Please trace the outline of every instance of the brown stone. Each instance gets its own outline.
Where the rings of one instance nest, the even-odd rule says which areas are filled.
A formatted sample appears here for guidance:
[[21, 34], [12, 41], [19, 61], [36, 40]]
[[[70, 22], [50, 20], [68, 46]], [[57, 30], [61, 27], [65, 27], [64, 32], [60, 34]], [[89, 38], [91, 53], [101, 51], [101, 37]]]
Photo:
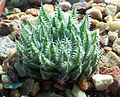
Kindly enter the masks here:
[[108, 33], [109, 39], [112, 43], [113, 42], [118, 38], [118, 32], [116, 31], [110, 31]]
[[62, 9], [62, 10], [67, 11], [71, 9], [71, 4], [69, 2], [65, 1], [64, 2], [60, 2], [59, 5]]
[[21, 93], [17, 90], [12, 90], [10, 96], [11, 97], [21, 97], [20, 94]]
[[103, 73], [107, 68], [106, 66], [102, 66], [102, 64], [99, 68], [99, 73]]
[[98, 27], [99, 23], [99, 21], [95, 19], [91, 19], [90, 23], [91, 21], [91, 26], [94, 28]]
[[106, 51], [108, 52], [104, 53], [104, 55], [102, 55], [100, 63], [102, 65], [109, 66], [107, 67], [114, 66], [120, 66], [120, 57], [114, 52], [110, 50], [111, 51]]
[[79, 3], [74, 3], [73, 6], [75, 8], [79, 11], [81, 12], [85, 11], [90, 7], [89, 3], [85, 2], [77, 2]]
[[29, 95], [31, 93], [34, 83], [34, 79], [28, 78], [28, 80], [27, 78], [23, 84], [22, 88], [21, 89], [21, 94], [24, 95]]
[[107, 23], [103, 22], [99, 22], [99, 25], [97, 27], [100, 31], [100, 33], [106, 31], [104, 30], [108, 30], [109, 27], [108, 27]]
[[116, 55], [116, 53], [111, 51], [110, 50], [106, 56], [108, 59], [108, 64], [110, 64], [114, 66], [117, 65], [115, 66], [120, 66], [120, 57]]
[[55, 88], [61, 91], [64, 91], [65, 90], [65, 86], [61, 84], [58, 83], [54, 85]]
[[110, 47], [106, 47], [108, 46], [104, 47], [104, 51], [106, 51], [107, 52], [112, 50], [112, 48]]
[[104, 74], [109, 74], [115, 72], [113, 73], [118, 73], [116, 72], [120, 73], [120, 70], [118, 66], [113, 66], [109, 68], [105, 68], [105, 70], [101, 73]]
[[109, 28], [108, 30], [113, 31], [120, 30], [120, 22], [118, 21], [107, 21], [107, 24]]
[[86, 13], [86, 14], [90, 15], [93, 19], [102, 20], [103, 14], [102, 16], [102, 12], [98, 9], [93, 7], [93, 8], [87, 10]]
[[78, 83], [80, 88], [84, 91], [88, 89], [89, 85], [88, 81], [87, 81], [86, 77], [82, 77], [79, 81]]
[[114, 16], [114, 20], [120, 20], [120, 12], [119, 12]]
[[114, 51], [115, 51], [120, 54], [120, 38], [119, 38], [115, 40], [112, 46]]
[[105, 3], [100, 3], [96, 4], [95, 2], [95, 4], [93, 3], [92, 7], [95, 8], [99, 9], [102, 13], [105, 11], [106, 5]]
[[46, 4], [42, 6], [44, 7], [43, 8], [46, 10], [51, 14], [55, 13], [54, 12], [54, 6], [51, 4]]
[[54, 85], [52, 81], [44, 81], [42, 82], [41, 83], [41, 89], [44, 91], [48, 91], [53, 90], [53, 85]]
[[110, 85], [108, 89], [108, 92], [114, 95], [119, 95], [120, 89], [120, 68], [118, 66], [114, 66], [109, 68], [108, 68], [105, 70], [104, 70], [103, 74], [108, 74], [112, 75], [114, 80], [113, 84]]
[[30, 14], [34, 16], [38, 16], [39, 10], [34, 8], [29, 8], [31, 9], [27, 9], [25, 12], [26, 14]]
[[40, 88], [40, 83], [39, 82], [35, 82], [34, 84], [31, 92], [31, 96], [34, 96], [39, 92]]
[[2, 36], [6, 36], [12, 32], [13, 30], [12, 26], [14, 26], [10, 23], [0, 22], [0, 35]]

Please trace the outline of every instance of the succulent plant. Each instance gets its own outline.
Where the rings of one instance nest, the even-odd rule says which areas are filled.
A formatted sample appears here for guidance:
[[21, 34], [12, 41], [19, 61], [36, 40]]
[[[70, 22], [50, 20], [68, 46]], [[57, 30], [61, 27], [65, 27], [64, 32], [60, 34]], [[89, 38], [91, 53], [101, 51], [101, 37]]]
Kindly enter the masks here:
[[64, 11], [63, 13], [59, 7], [56, 11], [56, 12], [55, 16], [51, 16], [45, 11], [43, 7], [41, 7], [40, 14], [35, 24], [31, 24], [29, 21], [26, 25], [22, 24], [21, 27], [22, 32], [21, 34], [20, 41], [17, 42], [17, 46], [18, 60], [20, 65], [24, 66], [26, 71], [27, 71], [28, 75], [34, 77], [47, 80], [54, 77], [58, 79], [65, 80], [66, 80], [70, 79], [75, 80], [80, 76], [85, 75], [83, 76], [89, 77], [96, 69], [99, 64], [98, 63], [100, 55], [100, 52], [99, 41], [97, 33], [94, 30], [93, 32], [89, 31], [89, 17], [85, 16], [83, 20], [79, 23], [77, 22], [76, 11], [77, 10], [73, 9], [69, 16], [65, 16]]

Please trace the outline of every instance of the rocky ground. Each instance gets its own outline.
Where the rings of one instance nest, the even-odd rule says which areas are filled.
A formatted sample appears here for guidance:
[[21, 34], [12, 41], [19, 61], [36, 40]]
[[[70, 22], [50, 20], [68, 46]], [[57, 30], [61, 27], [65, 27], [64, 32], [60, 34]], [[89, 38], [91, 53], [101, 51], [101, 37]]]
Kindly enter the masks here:
[[[23, 67], [22, 66], [18, 66], [14, 62], [16, 54], [15, 44], [15, 40], [20, 38], [19, 37], [20, 32], [21, 33], [20, 29], [20, 25], [21, 23], [25, 23], [29, 20], [32, 24], [33, 23], [35, 22], [39, 14], [39, 8], [41, 5], [41, 3], [43, 3], [43, 7], [52, 15], [54, 15], [55, 9], [58, 5], [62, 8], [63, 12], [64, 10], [67, 15], [71, 10], [71, 9], [75, 7], [76, 8], [78, 12], [77, 17], [78, 15], [78, 22], [82, 19], [85, 14], [88, 14], [91, 18], [91, 23], [90, 30], [96, 30], [99, 35], [101, 47], [103, 51], [100, 62], [100, 67], [98, 71], [99, 74], [96, 74], [92, 76], [89, 80], [85, 79], [79, 80], [78, 82], [80, 89], [81, 87], [81, 92], [79, 97], [120, 97], [120, 42], [120, 0], [79, 0], [66, 0], [68, 1], [62, 0], [58, 0], [54, 1], [50, 0], [30, 0], [28, 7], [24, 8], [24, 9], [20, 7], [25, 6], [26, 6], [26, 4], [22, 2], [17, 3], [12, 5], [8, 4], [10, 6], [15, 6], [11, 12], [9, 10], [7, 6], [6, 7], [4, 13], [1, 15], [0, 20], [0, 74], [1, 78], [0, 83], [0, 92], [1, 96], [0, 97], [30, 97], [64, 97], [65, 89], [66, 87], [58, 83], [54, 83], [51, 81], [43, 81], [45, 82], [35, 80], [35, 79], [30, 78], [26, 78], [26, 73]], [[70, 87], [72, 82], [71, 82], [67, 85], [65, 85]], [[49, 91], [55, 91], [53, 92], [47, 92]]]

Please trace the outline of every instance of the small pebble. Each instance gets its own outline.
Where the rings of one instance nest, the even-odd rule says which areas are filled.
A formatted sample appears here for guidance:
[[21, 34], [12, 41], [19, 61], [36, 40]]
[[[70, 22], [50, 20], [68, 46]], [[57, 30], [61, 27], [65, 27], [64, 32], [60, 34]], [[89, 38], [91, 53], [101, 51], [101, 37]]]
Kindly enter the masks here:
[[109, 51], [106, 56], [108, 59], [107, 64], [113, 66], [120, 66], [120, 58], [115, 52], [111, 51]]
[[0, 83], [0, 92], [3, 88], [3, 85], [4, 84]]
[[10, 52], [10, 50], [15, 48], [16, 44], [15, 46], [15, 42], [14, 42], [7, 36], [3, 36], [5, 37], [0, 37], [0, 58], [6, 58]]
[[105, 11], [106, 15], [110, 15], [113, 16], [117, 13], [117, 6], [111, 5], [107, 5]]
[[64, 91], [65, 90], [65, 86], [57, 83], [57, 84], [54, 85], [54, 87], [60, 91]]
[[23, 84], [21, 91], [21, 92], [23, 95], [27, 95], [30, 94], [30, 93], [32, 90], [34, 83], [34, 79], [32, 79], [28, 78], [28, 80], [27, 78]]
[[108, 30], [113, 31], [120, 30], [120, 22], [118, 21], [107, 21], [107, 24], [109, 28]]
[[95, 19], [91, 19], [90, 23], [91, 21], [91, 27], [94, 28], [98, 27], [100, 22], [99, 21]]
[[51, 14], [49, 15], [54, 15], [54, 6], [51, 4], [45, 4], [44, 3], [43, 8]]
[[120, 12], [118, 12], [114, 17], [114, 19], [115, 21], [120, 20]]
[[80, 88], [84, 91], [88, 89], [89, 85], [86, 77], [82, 77], [78, 82]]
[[104, 50], [107, 51], [107, 52], [112, 50], [112, 48], [110, 47], [104, 47]]
[[8, 72], [7, 70], [7, 73], [12, 81], [14, 82], [18, 82], [18, 75], [14, 72], [9, 70]]
[[93, 2], [92, 8], [94, 8], [99, 9], [102, 13], [103, 14], [105, 10], [106, 6], [107, 5], [103, 3], [95, 4], [97, 3], [94, 4]]
[[14, 7], [13, 12], [18, 13], [22, 12], [21, 11], [19, 8], [15, 8]]
[[120, 1], [118, 0], [105, 0], [103, 1], [107, 4], [116, 5], [118, 8], [119, 10], [120, 6]]
[[107, 16], [103, 19], [107, 22], [108, 21], [112, 21], [113, 19], [114, 18], [110, 15]]
[[88, 9], [86, 12], [86, 14], [90, 15], [93, 19], [102, 20], [103, 15], [102, 14], [100, 10], [96, 8], [90, 8], [92, 9]]
[[17, 90], [12, 90], [10, 96], [11, 97], [21, 97], [20, 94], [21, 93]]
[[90, 7], [89, 3], [85, 2], [76, 2], [78, 3], [74, 3], [73, 6], [75, 8], [81, 13], [83, 12], [84, 14], [86, 10]]
[[3, 69], [1, 65], [0, 64], [0, 75], [6, 72], [3, 71]]
[[30, 14], [34, 16], [38, 16], [39, 10], [34, 8], [29, 8], [31, 9], [27, 9], [25, 12], [26, 14]]
[[60, 2], [59, 5], [62, 9], [62, 10], [67, 11], [71, 9], [71, 4], [69, 2], [65, 1], [64, 2]]
[[51, 81], [43, 81], [43, 83], [41, 85], [41, 89], [44, 91], [49, 91], [53, 89], [53, 82]]
[[100, 36], [100, 42], [103, 44], [101, 45], [107, 46], [109, 42], [109, 40], [108, 35], [103, 35], [105, 36]]
[[72, 91], [72, 92], [74, 96], [75, 97], [87, 97], [85, 92], [80, 89], [77, 85], [74, 85]]
[[114, 42], [112, 46], [113, 50], [120, 54], [120, 38], [117, 38]]
[[10, 77], [8, 75], [4, 74], [1, 76], [1, 79], [4, 84], [9, 83], [11, 83]]
[[39, 82], [35, 82], [34, 84], [31, 92], [31, 96], [34, 96], [39, 92], [40, 88], [40, 83]]
[[95, 88], [99, 91], [101, 91], [107, 89], [114, 81], [113, 82], [113, 77], [110, 75], [108, 75], [96, 74], [92, 76], [93, 82], [95, 86]]
[[118, 33], [116, 32], [109, 31], [108, 34], [109, 39], [113, 42], [118, 38]]
[[97, 24], [97, 27], [100, 31], [100, 33], [105, 31], [106, 30], [110, 29], [108, 28], [110, 27], [106, 24], [108, 23], [101, 22], [100, 21], [98, 26]]

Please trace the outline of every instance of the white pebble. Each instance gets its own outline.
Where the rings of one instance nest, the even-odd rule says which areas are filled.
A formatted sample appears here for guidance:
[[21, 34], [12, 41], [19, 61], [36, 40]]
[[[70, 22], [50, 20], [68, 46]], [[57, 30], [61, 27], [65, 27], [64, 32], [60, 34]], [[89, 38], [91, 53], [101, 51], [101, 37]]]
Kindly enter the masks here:
[[102, 91], [108, 88], [113, 82], [113, 77], [110, 75], [109, 75], [96, 74], [92, 76], [93, 82], [95, 86], [95, 87], [98, 91]]

